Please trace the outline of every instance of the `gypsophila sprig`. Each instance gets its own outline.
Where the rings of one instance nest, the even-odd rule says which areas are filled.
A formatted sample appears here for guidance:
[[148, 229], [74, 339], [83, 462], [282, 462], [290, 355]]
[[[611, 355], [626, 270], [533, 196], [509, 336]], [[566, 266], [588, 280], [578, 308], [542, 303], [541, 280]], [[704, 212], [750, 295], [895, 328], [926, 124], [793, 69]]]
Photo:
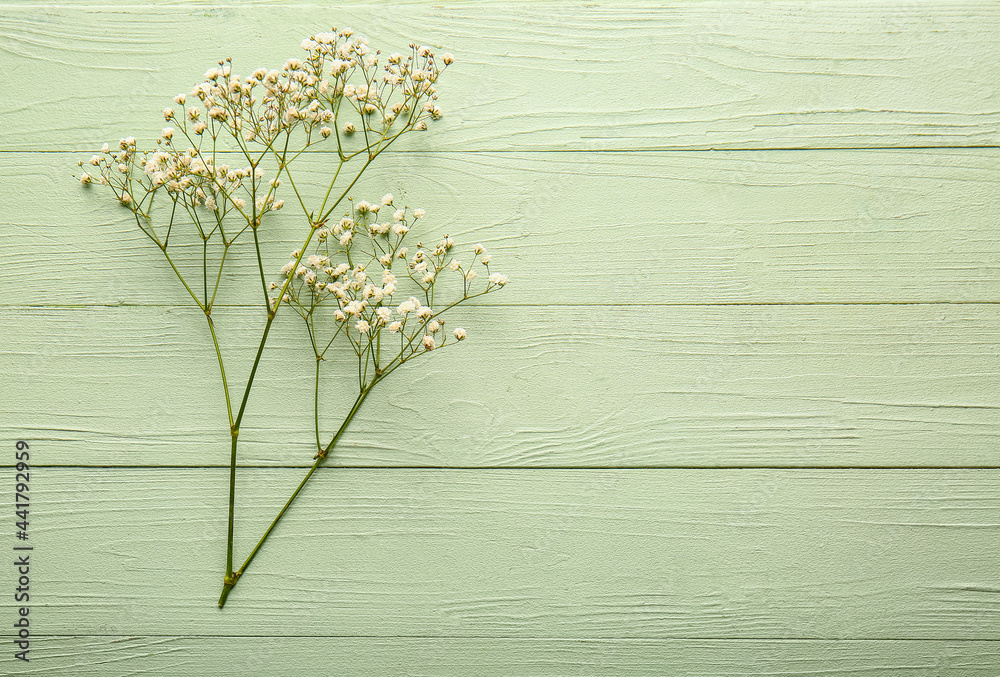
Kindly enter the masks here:
[[[403, 244], [425, 210], [397, 207], [391, 193], [372, 201], [346, 201], [349, 192], [374, 160], [405, 133], [428, 130], [429, 123], [442, 118], [436, 82], [455, 57], [412, 42], [404, 53], [382, 54], [351, 29], [334, 29], [303, 39], [300, 53], [277, 67], [260, 67], [240, 76], [230, 58], [218, 61], [191, 90], [177, 94], [161, 111], [163, 129], [146, 145], [130, 135], [92, 155], [77, 178], [83, 186], [109, 189], [116, 202], [129, 211], [140, 229], [157, 247], [195, 305], [204, 313], [221, 375], [230, 432], [228, 524], [226, 563], [220, 607], [296, 496], [335, 445], [374, 386], [407, 361], [467, 338], [465, 328], [445, 329], [445, 314], [459, 303], [503, 288], [508, 278], [489, 269], [490, 257], [479, 244], [464, 253], [465, 264], [455, 257], [456, 245], [447, 234], [432, 246]], [[234, 568], [235, 493], [240, 430], [259, 365], [276, 317], [288, 305], [303, 318], [315, 357], [314, 404], [317, 454], [310, 470], [239, 568]], [[242, 395], [231, 391], [213, 312], [238, 242], [252, 239], [263, 326]], [[345, 358], [358, 361], [358, 396], [329, 443], [323, 444], [319, 412], [320, 364]], [[302, 244], [286, 262], [265, 262], [263, 244], [278, 211], [300, 224]], [[320, 189], [314, 194], [304, 187], [315, 184], [300, 177], [322, 159]], [[309, 150], [326, 150], [307, 164], [299, 160]], [[345, 213], [341, 220], [331, 223], [333, 213]], [[266, 281], [280, 267], [278, 280]]]
[[[303, 260], [302, 251], [294, 251], [279, 273], [283, 279], [270, 283], [270, 290], [286, 289], [280, 301], [294, 307], [305, 323], [318, 366], [339, 337], [357, 357], [359, 391], [364, 392], [407, 361], [467, 338], [466, 329], [458, 328], [450, 334], [445, 331], [446, 313], [459, 304], [502, 288], [509, 282], [506, 276], [489, 270], [490, 257], [480, 244], [470, 248], [468, 267], [455, 258], [455, 241], [447, 234], [431, 248], [419, 241], [412, 250], [404, 245], [421, 209], [394, 208], [392, 195], [387, 194], [379, 202], [357, 201], [337, 224], [320, 229], [314, 251]], [[448, 298], [435, 293], [449, 275], [456, 281]], [[486, 275], [478, 279], [473, 266], [485, 264]], [[318, 455], [325, 456], [330, 447], [319, 444]], [[393, 209], [391, 219], [378, 214]], [[280, 298], [273, 296], [270, 303], [277, 305]]]

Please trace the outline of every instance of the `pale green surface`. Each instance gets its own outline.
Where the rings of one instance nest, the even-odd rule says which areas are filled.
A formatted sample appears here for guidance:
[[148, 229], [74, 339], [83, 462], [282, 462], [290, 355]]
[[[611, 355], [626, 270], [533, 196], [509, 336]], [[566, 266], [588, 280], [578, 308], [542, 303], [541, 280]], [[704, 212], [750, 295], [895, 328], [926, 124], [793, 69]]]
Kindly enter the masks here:
[[476, 677], [560, 677], [583, 674], [604, 677], [661, 677], [666, 674], [696, 677], [744, 677], [765, 675], [820, 674], [836, 677], [883, 677], [887, 675], [932, 675], [936, 677], [995, 677], [1000, 655], [998, 642], [909, 641], [889, 642], [853, 641], [802, 641], [634, 640], [374, 638], [283, 638], [279, 640], [247, 638], [105, 636], [38, 640], [43, 656], [33, 668], [40, 674], [71, 674], [86, 677], [114, 674], [125, 666], [136, 674], [206, 674], [239, 677], [250, 674], [296, 677], [304, 675], [384, 675]]
[[[35, 539], [38, 550], [38, 595], [50, 604], [32, 611], [39, 626], [54, 634], [281, 635], [404, 637], [871, 639], [995, 639], [1000, 631], [997, 606], [1000, 506], [998, 470], [782, 470], [406, 469], [322, 468], [233, 592], [224, 612], [215, 607], [219, 532], [224, 530], [226, 473], [211, 469], [141, 469], [46, 469], [37, 471]], [[244, 552], [303, 474], [303, 469], [245, 469], [238, 479], [239, 550]]]
[[[909, 305], [837, 305], [610, 307], [575, 306], [478, 308], [460, 313], [458, 321], [474, 328], [469, 344], [410, 364], [368, 400], [331, 462], [337, 465], [414, 466], [907, 466], [997, 466], [999, 306], [990, 304], [917, 304]], [[21, 361], [10, 392], [12, 423], [3, 426], [7, 437], [29, 436], [41, 442], [36, 459], [45, 464], [228, 466], [229, 440], [217, 366], [210, 344], [185, 349], [190, 336], [202, 336], [204, 319], [198, 310], [154, 307], [26, 308], [9, 308], [0, 325], [7, 355], [38, 355]], [[244, 463], [258, 465], [311, 465], [312, 363], [295, 316], [279, 321], [241, 436]], [[226, 308], [213, 312], [222, 341], [233, 348], [226, 370], [238, 382], [247, 374], [262, 321], [255, 310]], [[325, 428], [332, 431], [354, 398], [337, 380], [350, 377], [350, 367], [330, 364], [324, 384]], [[62, 384], [53, 390], [39, 390], [37, 381]], [[57, 343], [44, 344], [46, 336], [61, 336]]]
[[[1000, 150], [976, 149], [941, 150], [737, 152], [545, 153], [390, 155], [362, 180], [358, 195], [372, 199], [390, 190], [413, 207], [425, 206], [428, 233], [449, 233], [463, 243], [483, 242], [517, 283], [486, 304], [573, 304], [987, 302], [1000, 298], [1000, 243], [997, 238]], [[130, 212], [114, 205], [105, 193], [73, 185], [66, 177], [77, 160], [91, 155], [9, 153], [0, 172], [0, 183], [11, 188], [12, 213], [0, 214], [6, 245], [0, 253], [0, 284], [28, 280], [27, 289], [16, 298], [3, 298], [1, 304], [185, 304], [189, 300], [159, 253], [136, 227]], [[231, 288], [221, 292], [220, 303], [256, 303], [260, 294], [251, 241], [235, 245]], [[281, 212], [267, 226], [272, 276], [301, 242], [295, 214]], [[330, 166], [331, 156], [317, 153], [302, 161], [303, 166]], [[184, 261], [201, 269], [200, 246]], [[419, 175], [407, 176], [416, 161]], [[63, 258], [79, 265], [64, 268]]]
[[[1000, 238], [1000, 7], [994, 2], [725, 2], [513, 3], [304, 4], [14, 3], [0, 5], [0, 64], [9, 75], [7, 105], [0, 113], [1, 438], [31, 440], [33, 457], [33, 660], [29, 666], [0, 653], [0, 673], [63, 675], [347, 674], [352, 675], [1000, 675], [1000, 400]], [[322, 470], [235, 591], [224, 613], [215, 608], [223, 567], [227, 436], [218, 378], [204, 328], [158, 256], [106, 197], [72, 184], [73, 165], [107, 140], [158, 133], [160, 109], [222, 56], [234, 56], [240, 72], [294, 55], [301, 37], [332, 24], [353, 26], [390, 52], [414, 39], [454, 51], [459, 60], [441, 83], [445, 119], [383, 162], [364, 184], [428, 209], [427, 228], [487, 246], [515, 284], [467, 313], [470, 343], [414, 363], [377, 391], [328, 469]], [[307, 368], [288, 317], [274, 338], [245, 428], [244, 462], [253, 466], [302, 466], [311, 454], [295, 428], [308, 423]], [[304, 471], [299, 467], [268, 467], [241, 473], [238, 557]], [[254, 297], [235, 290], [217, 311], [220, 330], [236, 349], [253, 344], [260, 319], [242, 305]], [[298, 237], [293, 221], [277, 219], [268, 252], [278, 268]], [[246, 266], [237, 265], [228, 283], [253, 290]], [[329, 392], [331, 421], [349, 393]], [[9, 567], [0, 579], [0, 596], [12, 588]], [[234, 375], [249, 366], [233, 355]]]

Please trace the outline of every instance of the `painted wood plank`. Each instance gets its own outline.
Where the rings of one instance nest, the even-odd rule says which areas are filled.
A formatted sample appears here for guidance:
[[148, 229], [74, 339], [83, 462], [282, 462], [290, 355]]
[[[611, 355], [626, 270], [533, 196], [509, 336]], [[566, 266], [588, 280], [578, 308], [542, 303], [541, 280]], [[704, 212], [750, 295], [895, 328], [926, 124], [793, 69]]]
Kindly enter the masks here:
[[[560, 638], [929, 639], [995, 640], [1000, 630], [1000, 570], [1000, 497], [996, 470], [489, 470], [322, 469], [281, 523], [220, 612], [216, 605], [222, 575], [227, 473], [224, 469], [37, 469], [32, 476], [32, 619], [40, 633], [55, 635], [367, 636]], [[239, 474], [237, 552], [244, 554], [302, 475], [302, 469], [253, 469]], [[10, 566], [0, 577], [10, 582]]]
[[380, 675], [510, 677], [552, 677], [581, 674], [612, 677], [661, 677], [665, 674], [681, 677], [744, 677], [764, 675], [803, 675], [821, 672], [836, 677], [882, 677], [886, 675], [927, 675], [963, 677], [993, 677], [1000, 662], [1000, 643], [985, 641], [842, 641], [690, 640], [439, 638], [168, 637], [113, 636], [109, 637], [42, 637], [32, 640], [31, 674], [37, 675], [103, 676], [126, 667], [134, 674], [244, 676], [250, 674], [338, 675], [343, 676]]
[[[514, 283], [503, 292], [504, 302], [522, 304], [807, 303], [989, 301], [1000, 299], [1000, 238], [995, 237], [1000, 216], [1000, 152], [996, 148], [953, 151], [831, 151], [615, 154], [611, 153], [427, 155], [414, 170], [412, 155], [386, 155], [353, 194], [364, 199], [391, 191], [401, 202], [429, 210], [414, 239], [450, 233], [465, 248], [482, 241]], [[114, 204], [111, 194], [73, 182], [76, 154], [8, 154], [0, 170], [4, 191], [0, 216], [0, 284], [15, 291], [3, 295], [2, 304], [186, 303], [190, 301], [156, 247], [139, 231], [130, 212]], [[219, 302], [256, 304], [261, 294], [252, 240], [234, 246]], [[301, 217], [282, 210], [261, 232], [273, 277], [304, 238]], [[174, 233], [180, 266], [201, 273], [201, 245], [183, 244]], [[323, 159], [312, 155], [300, 166], [301, 178], [327, 176]], [[315, 180], [301, 191], [321, 197], [327, 188]]]
[[990, 145], [1000, 141], [1000, 95], [993, 75], [1000, 67], [1000, 8], [993, 2], [878, 3], [854, 2], [607, 2], [395, 3], [390, 14], [378, 3], [338, 3], [336, 9], [310, 4], [256, 3], [131, 3], [105, 6], [31, 3], [0, 6], [0, 43], [6, 71], [17, 74], [7, 85], [11, 105], [0, 111], [0, 150], [98, 148], [108, 135], [150, 137], [160, 133], [159, 112], [178, 91], [187, 91], [218, 59], [233, 57], [240, 73], [298, 56], [301, 38], [334, 25], [352, 25], [390, 53], [414, 41], [443, 46], [460, 58], [441, 86], [448, 115], [433, 147], [466, 150], [858, 147]]
[[[471, 333], [463, 345], [420, 358], [386, 380], [364, 407], [331, 461], [340, 466], [600, 466], [996, 466], [1000, 424], [1000, 305], [972, 305], [475, 308], [456, 317]], [[58, 465], [228, 465], [230, 441], [220, 377], [204, 319], [196, 310], [127, 308], [13, 309], [0, 318], [0, 352], [8, 366], [0, 438], [28, 438], [35, 446], [35, 463]], [[309, 466], [313, 456], [313, 359], [299, 319], [290, 317], [276, 326], [240, 433], [243, 464]], [[214, 316], [221, 344], [229, 349], [226, 370], [239, 400], [264, 320], [239, 309], [221, 309]], [[322, 405], [325, 435], [331, 435], [353, 402], [353, 353], [333, 353], [324, 370]]]

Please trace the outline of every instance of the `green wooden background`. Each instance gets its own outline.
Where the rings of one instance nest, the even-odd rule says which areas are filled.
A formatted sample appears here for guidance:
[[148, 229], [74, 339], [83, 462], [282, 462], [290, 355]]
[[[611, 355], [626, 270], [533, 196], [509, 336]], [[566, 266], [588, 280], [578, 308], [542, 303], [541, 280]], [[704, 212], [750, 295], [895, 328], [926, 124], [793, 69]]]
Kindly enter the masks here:
[[[0, 58], [6, 89], [0, 116], [0, 350], [3, 354], [0, 495], [8, 496], [0, 543], [13, 544], [13, 442], [32, 444], [32, 661], [20, 664], [5, 643], [0, 673], [43, 675], [1000, 675], [1000, 74], [1000, 6], [995, 2], [705, 2], [137, 3], [0, 4]], [[460, 349], [421, 360], [380, 387], [331, 461], [294, 507], [221, 611], [216, 606], [224, 563], [228, 433], [214, 359], [204, 324], [153, 247], [106, 198], [73, 182], [76, 161], [127, 133], [151, 140], [163, 125], [158, 112], [221, 57], [232, 56], [240, 73], [296, 55], [304, 35], [348, 24], [390, 52], [413, 40], [451, 50], [459, 58], [440, 85], [446, 116], [431, 132], [407, 143], [364, 180], [372, 196], [393, 190], [464, 242], [483, 241], [515, 284], [467, 313], [472, 339]], [[308, 378], [311, 366], [290, 321], [278, 328], [243, 428], [237, 554], [245, 552], [310, 462]], [[237, 261], [219, 320], [238, 381], [260, 321], [249, 308], [253, 267]], [[0, 574], [0, 636], [12, 636], [14, 571]], [[279, 267], [292, 233], [271, 252]]]

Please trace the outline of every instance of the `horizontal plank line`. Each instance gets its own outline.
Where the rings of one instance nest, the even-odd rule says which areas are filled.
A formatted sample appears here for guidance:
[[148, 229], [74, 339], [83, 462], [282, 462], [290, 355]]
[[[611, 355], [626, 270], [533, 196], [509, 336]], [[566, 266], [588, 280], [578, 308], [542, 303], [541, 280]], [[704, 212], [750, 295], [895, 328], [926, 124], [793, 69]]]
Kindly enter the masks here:
[[[573, 303], [563, 302], [541, 303], [490, 303], [488, 307], [505, 308], [548, 308], [552, 307], [581, 308], [595, 307], [610, 308], [626, 307], [630, 308], [655, 307], [723, 307], [830, 306], [940, 306], [944, 305], [967, 306], [1000, 304], [1000, 300], [975, 300], [971, 301], [883, 301], [876, 302], [860, 301], [806, 301], [802, 302], [782, 301], [763, 302], [751, 301], [711, 302], [700, 303], [686, 302], [608, 303]], [[14, 310], [23, 309], [77, 309], [100, 308], [165, 308], [172, 309], [195, 308], [189, 304], [132, 303], [94, 303], [92, 304], [28, 304], [0, 305], [5, 308]], [[258, 308], [257, 304], [246, 305], [216, 303], [212, 308]]]
[[[62, 638], [167, 638], [220, 639], [260, 638], [287, 639], [351, 639], [400, 640], [414, 639], [453, 640], [459, 641], [480, 639], [506, 641], [540, 641], [590, 642], [623, 641], [638, 643], [652, 643], [664, 641], [701, 641], [742, 643], [765, 642], [809, 643], [822, 642], [901, 642], [940, 643], [967, 642], [971, 643], [1000, 642], [1000, 639], [937, 638], [931, 639], [909, 638], [849, 638], [841, 637], [791, 638], [779, 637], [729, 638], [690, 636], [667, 636], [655, 638], [627, 636], [570, 637], [474, 635], [440, 635], [426, 634], [404, 635], [374, 635], [352, 634], [337, 635], [273, 634], [64, 634], [32, 634], [33, 638], [57, 639]], [[13, 637], [4, 633], [1, 637]]]
[[[582, 465], [578, 466], [554, 465], [507, 466], [383, 465], [334, 465], [320, 466], [318, 470], [338, 471], [359, 470], [431, 470], [454, 471], [499, 471], [526, 472], [542, 470], [551, 471], [645, 471], [678, 470], [708, 471], [713, 470], [882, 470], [905, 471], [950, 470], [967, 470], [971, 471], [1000, 470], [1000, 465], [967, 466], [945, 465], [898, 466], [890, 465], [685, 465]], [[229, 464], [205, 465], [140, 465], [74, 464], [68, 465], [46, 464], [32, 464], [32, 469], [70, 469], [147, 470], [151, 471], [168, 470], [210, 470], [229, 469]], [[304, 465], [253, 465], [237, 466], [242, 470], [308, 470], [312, 464]], [[0, 468], [13, 469], [15, 464], [1, 464]], [[25, 441], [32, 442], [32, 437], [23, 437]]]
[[[453, 155], [462, 156], [470, 154], [508, 155], [587, 154], [631, 154], [687, 153], [691, 152], [706, 153], [724, 153], [737, 152], [741, 153], [764, 152], [824, 152], [847, 151], [888, 151], [965, 150], [987, 150], [1000, 149], [1000, 145], [912, 145], [908, 146], [847, 146], [801, 147], [744, 147], [732, 148], [703, 146], [639, 148], [635, 149], [619, 148], [569, 149], [565, 148], [539, 149], [467, 149], [458, 150], [450, 149], [430, 150], [408, 149], [393, 150], [393, 154], [408, 155]], [[9, 149], [0, 149], [0, 153], [71, 154], [84, 153], [90, 151], [78, 149]], [[336, 155], [335, 151], [317, 150], [306, 150], [303, 154]]]

